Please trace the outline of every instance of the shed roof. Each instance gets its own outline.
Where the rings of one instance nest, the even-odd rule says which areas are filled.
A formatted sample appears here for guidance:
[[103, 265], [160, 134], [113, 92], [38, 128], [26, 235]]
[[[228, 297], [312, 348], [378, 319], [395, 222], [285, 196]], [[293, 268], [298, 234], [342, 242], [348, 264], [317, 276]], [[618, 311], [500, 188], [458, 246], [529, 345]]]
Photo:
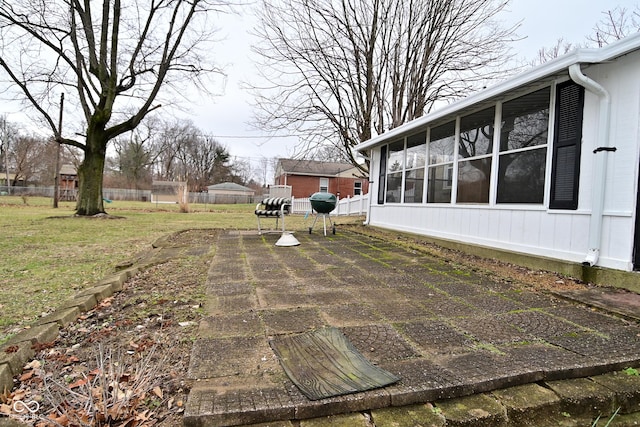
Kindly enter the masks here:
[[252, 189], [236, 183], [230, 182], [224, 182], [226, 183], [221, 183], [213, 185], [207, 187], [209, 191], [214, 191], [218, 190], [244, 192], [242, 193], [251, 192], [251, 193], [256, 192]]
[[640, 32], [601, 48], [595, 49], [578, 49], [533, 68], [491, 87], [485, 89], [426, 115], [406, 123], [398, 127], [376, 136], [355, 146], [357, 151], [365, 151], [370, 148], [388, 142], [390, 139], [404, 137], [407, 133], [419, 131], [434, 123], [456, 114], [482, 106], [484, 103], [493, 102], [503, 97], [508, 93], [523, 89], [568, 74], [568, 68], [574, 64], [580, 64], [584, 66], [606, 62], [640, 49]]
[[326, 162], [311, 160], [281, 159], [278, 160], [283, 173], [291, 174], [304, 175], [329, 176], [336, 176], [345, 171], [355, 168], [351, 163], [339, 162]]
[[71, 164], [62, 164], [60, 168], [60, 174], [67, 175], [77, 175], [77, 170], [75, 166]]

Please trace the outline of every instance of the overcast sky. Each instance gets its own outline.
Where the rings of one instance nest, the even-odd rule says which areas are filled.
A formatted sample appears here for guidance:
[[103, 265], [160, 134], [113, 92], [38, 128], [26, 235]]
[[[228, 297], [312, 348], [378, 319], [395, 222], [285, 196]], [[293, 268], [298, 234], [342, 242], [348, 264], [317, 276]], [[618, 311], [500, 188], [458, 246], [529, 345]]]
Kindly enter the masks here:
[[[232, 46], [230, 62], [226, 69], [228, 76], [225, 96], [206, 102], [202, 108], [193, 108], [193, 119], [197, 126], [209, 133], [220, 136], [219, 140], [225, 145], [233, 156], [256, 159], [261, 156], [270, 157], [287, 157], [295, 144], [295, 138], [275, 138], [270, 140], [258, 137], [262, 134], [251, 129], [246, 123], [251, 119], [250, 97], [239, 89], [240, 82], [250, 77], [252, 68], [249, 48], [250, 38], [240, 30], [250, 24], [248, 17], [230, 17], [224, 30], [228, 37], [224, 43], [225, 53], [228, 46]], [[523, 22], [517, 33], [525, 39], [514, 44], [515, 52], [524, 60], [534, 59], [540, 47], [552, 47], [560, 37], [573, 44], [586, 42], [585, 37], [593, 33], [594, 26], [603, 17], [602, 12], [620, 6], [632, 9], [638, 0], [513, 0], [502, 18], [507, 23]], [[233, 136], [242, 138], [229, 138]]]
[[[224, 94], [213, 99], [194, 98], [188, 114], [184, 114], [206, 133], [217, 136], [219, 141], [226, 146], [232, 156], [257, 162], [261, 157], [287, 157], [292, 154], [296, 138], [275, 138], [269, 139], [261, 137], [261, 132], [251, 129], [248, 123], [251, 118], [250, 96], [240, 89], [240, 83], [251, 79], [253, 71], [250, 48], [251, 39], [247, 32], [251, 29], [252, 23], [251, 19], [246, 13], [221, 17], [224, 24], [220, 34], [226, 38], [215, 47], [218, 64], [224, 66], [228, 77], [224, 89]], [[602, 19], [602, 12], [620, 6], [632, 9], [640, 0], [513, 0], [501, 18], [509, 25], [522, 21], [518, 34], [526, 39], [513, 44], [518, 57], [527, 60], [533, 59], [540, 48], [553, 46], [560, 37], [571, 43], [583, 43], [587, 35], [592, 34], [595, 24]], [[14, 106], [3, 104], [0, 108], [0, 114], [6, 113], [9, 121], [20, 121], [20, 115]]]

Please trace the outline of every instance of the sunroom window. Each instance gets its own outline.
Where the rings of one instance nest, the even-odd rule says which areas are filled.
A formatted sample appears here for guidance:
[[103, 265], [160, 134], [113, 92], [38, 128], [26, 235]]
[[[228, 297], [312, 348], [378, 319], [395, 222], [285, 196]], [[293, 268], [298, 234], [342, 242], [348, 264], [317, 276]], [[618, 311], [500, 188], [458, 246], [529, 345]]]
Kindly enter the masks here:
[[451, 203], [452, 177], [455, 143], [455, 122], [451, 122], [437, 127], [431, 128], [428, 146], [428, 174], [427, 203]]
[[457, 196], [455, 200], [459, 203], [488, 203], [492, 162], [493, 139], [495, 115], [495, 108], [492, 107], [461, 118], [458, 151]]
[[502, 120], [500, 134], [500, 150], [498, 163], [498, 174], [497, 203], [521, 203], [542, 204], [544, 199], [545, 171], [547, 151], [550, 97], [550, 88], [548, 87], [504, 103], [502, 107]]
[[401, 202], [402, 188], [402, 180], [404, 165], [404, 140], [400, 140], [389, 145], [388, 151], [387, 168], [386, 191], [385, 201], [389, 203], [397, 203]]
[[425, 172], [426, 146], [426, 136], [425, 132], [407, 137], [406, 162], [405, 175], [404, 198], [404, 203], [421, 203], [423, 199], [423, 195]]

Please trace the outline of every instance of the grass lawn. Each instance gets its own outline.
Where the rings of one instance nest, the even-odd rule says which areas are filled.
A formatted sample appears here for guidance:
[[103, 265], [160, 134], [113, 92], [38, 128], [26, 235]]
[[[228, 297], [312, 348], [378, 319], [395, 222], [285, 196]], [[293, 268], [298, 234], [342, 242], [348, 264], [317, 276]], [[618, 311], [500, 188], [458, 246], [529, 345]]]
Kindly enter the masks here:
[[[255, 205], [244, 204], [232, 205], [189, 205], [190, 213], [181, 213], [178, 205], [120, 201], [104, 204], [107, 212], [122, 219], [87, 218], [73, 217], [75, 203], [61, 202], [58, 209], [53, 209], [51, 198], [0, 196], [0, 320], [0, 344], [10, 336], [82, 289], [91, 285], [111, 272], [116, 265], [130, 259], [136, 254], [150, 248], [153, 240], [179, 230], [199, 228], [244, 229], [258, 230], [254, 211]], [[286, 218], [286, 230], [293, 231], [306, 230], [304, 215], [291, 215]], [[263, 226], [274, 227], [275, 220], [266, 220]]]

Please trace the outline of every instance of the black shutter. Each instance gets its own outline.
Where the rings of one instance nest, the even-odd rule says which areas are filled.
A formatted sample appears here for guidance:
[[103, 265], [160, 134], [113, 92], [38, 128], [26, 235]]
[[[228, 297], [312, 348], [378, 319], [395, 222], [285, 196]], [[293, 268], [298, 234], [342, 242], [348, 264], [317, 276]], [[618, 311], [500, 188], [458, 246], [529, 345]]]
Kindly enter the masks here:
[[557, 86], [554, 136], [552, 166], [550, 209], [577, 209], [578, 203], [579, 174], [584, 101], [584, 88], [570, 81]]
[[386, 177], [387, 159], [387, 145], [381, 146], [380, 159], [380, 166], [378, 182], [378, 204], [384, 204], [385, 198]]

